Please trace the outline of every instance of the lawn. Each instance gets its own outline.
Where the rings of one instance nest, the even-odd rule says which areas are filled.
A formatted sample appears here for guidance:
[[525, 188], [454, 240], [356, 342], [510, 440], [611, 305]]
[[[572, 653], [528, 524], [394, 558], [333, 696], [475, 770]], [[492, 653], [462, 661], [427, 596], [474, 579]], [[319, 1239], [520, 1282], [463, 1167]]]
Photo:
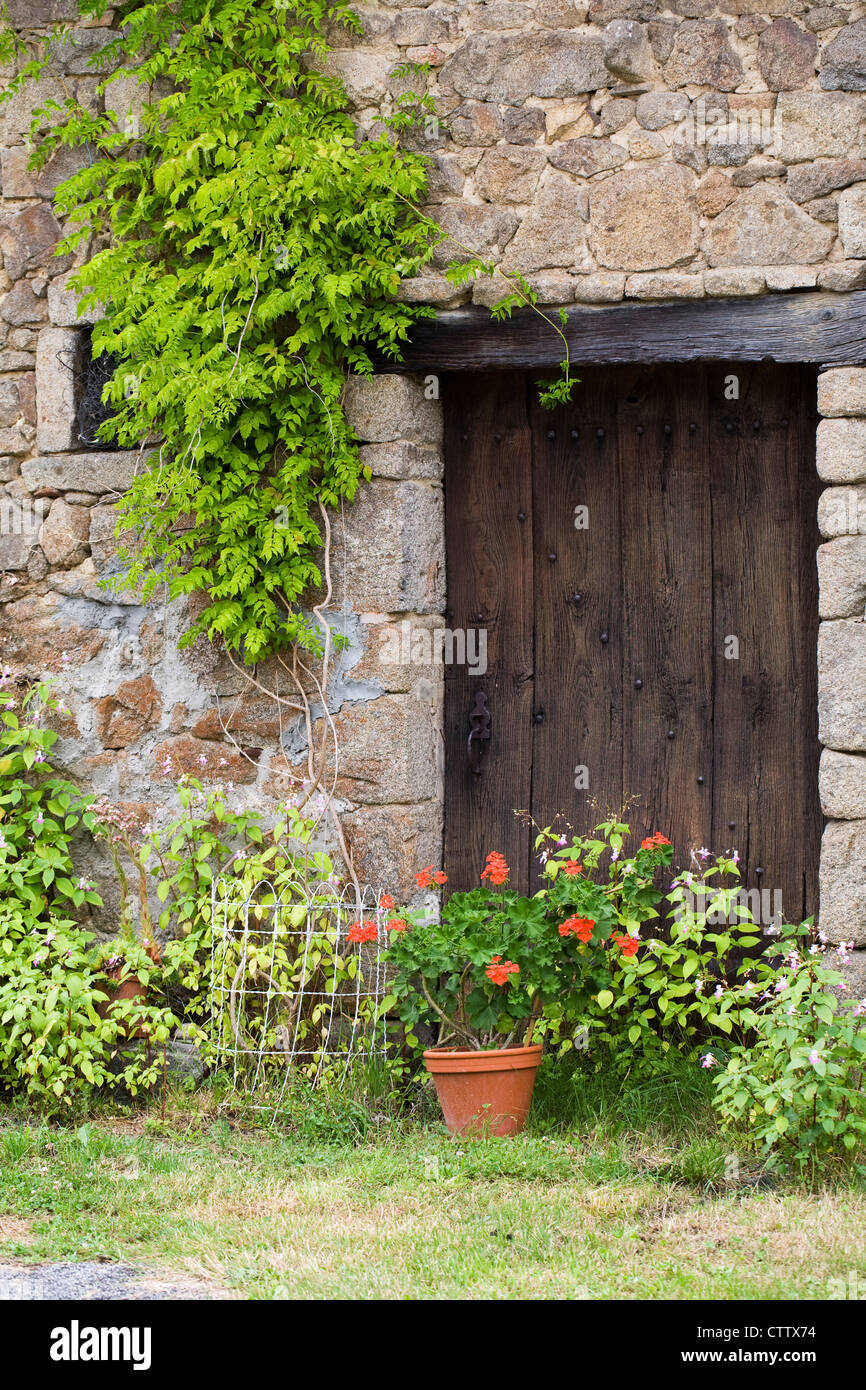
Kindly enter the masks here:
[[716, 1131], [697, 1076], [638, 1088], [590, 1080], [564, 1113], [557, 1085], [543, 1077], [530, 1131], [517, 1139], [464, 1142], [448, 1139], [429, 1106], [401, 1114], [385, 1101], [379, 1110], [345, 1097], [300, 1097], [288, 1120], [275, 1127], [227, 1105], [214, 1090], [171, 1095], [164, 1119], [148, 1111], [51, 1126], [7, 1112], [0, 1124], [0, 1259], [23, 1261], [108, 1259], [134, 1263], [162, 1278], [203, 1280], [217, 1298], [348, 1298], [827, 1299], [837, 1280], [866, 1279], [866, 1187], [855, 1170], [806, 1183], [769, 1174]]

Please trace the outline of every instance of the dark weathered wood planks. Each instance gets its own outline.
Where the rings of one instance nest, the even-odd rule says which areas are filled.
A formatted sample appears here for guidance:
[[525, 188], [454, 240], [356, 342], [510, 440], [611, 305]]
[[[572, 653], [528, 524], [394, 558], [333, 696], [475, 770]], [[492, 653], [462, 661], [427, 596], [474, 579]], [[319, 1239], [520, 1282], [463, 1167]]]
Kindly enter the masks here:
[[[526, 411], [527, 393], [523, 377], [496, 376], [461, 378], [450, 384], [446, 437], [447, 478], [446, 534], [449, 608], [446, 620], [451, 630], [486, 629], [488, 671], [473, 676], [465, 665], [446, 665], [446, 723], [445, 860], [451, 888], [476, 887], [487, 852], [497, 849], [512, 863], [528, 864], [529, 830], [512, 812], [530, 807], [533, 683], [532, 490], [531, 443]], [[491, 736], [481, 756], [481, 774], [476, 776], [470, 769], [468, 754], [469, 716], [478, 691], [485, 692], [492, 715]]]
[[[821, 820], [817, 791], [816, 647], [817, 643], [815, 369], [767, 364], [588, 368], [571, 404], [549, 413], [539, 409], [535, 381], [512, 374], [457, 377], [446, 382], [446, 505], [451, 626], [488, 625], [488, 673], [482, 680], [454, 667], [446, 671], [446, 867], [454, 886], [472, 886], [489, 848], [503, 849], [522, 889], [538, 881], [528, 835], [511, 814], [527, 808], [544, 825], [559, 811], [581, 832], [636, 795], [628, 815], [638, 835], [661, 829], [673, 839], [683, 868], [693, 849], [740, 850], [746, 887], [778, 892], [789, 920], [814, 910]], [[478, 779], [466, 770], [468, 714], [477, 687], [489, 695], [494, 732]], [[576, 506], [588, 507], [589, 528], [574, 527]], [[590, 776], [587, 789], [575, 787], [575, 770], [583, 765]], [[725, 398], [729, 377], [737, 377], [738, 397]]]
[[[866, 290], [847, 293], [812, 292], [769, 295], [746, 299], [713, 299], [653, 304], [633, 304], [568, 310], [565, 333], [573, 363], [602, 364], [721, 361], [733, 360], [839, 364], [862, 362], [866, 356]], [[562, 342], [550, 326], [534, 310], [517, 310], [509, 320], [494, 321], [486, 309], [475, 306], [448, 311], [416, 324], [399, 360], [376, 356], [375, 371], [476, 372], [493, 369], [528, 370], [556, 368], [563, 357]]]

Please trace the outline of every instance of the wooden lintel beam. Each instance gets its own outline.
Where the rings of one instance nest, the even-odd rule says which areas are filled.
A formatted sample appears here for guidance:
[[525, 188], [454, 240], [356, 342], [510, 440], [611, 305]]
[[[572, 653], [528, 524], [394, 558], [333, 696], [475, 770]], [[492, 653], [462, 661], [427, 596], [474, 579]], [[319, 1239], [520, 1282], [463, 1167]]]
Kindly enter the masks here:
[[[691, 362], [711, 360], [801, 362], [837, 365], [866, 362], [866, 290], [846, 293], [815, 292], [775, 294], [745, 299], [712, 299], [568, 309], [565, 331], [573, 363]], [[562, 340], [533, 310], [517, 310], [510, 319], [495, 322], [485, 308], [474, 306], [441, 313], [417, 324], [399, 362], [376, 356], [375, 369], [379, 372], [431, 372], [553, 369], [563, 358]]]

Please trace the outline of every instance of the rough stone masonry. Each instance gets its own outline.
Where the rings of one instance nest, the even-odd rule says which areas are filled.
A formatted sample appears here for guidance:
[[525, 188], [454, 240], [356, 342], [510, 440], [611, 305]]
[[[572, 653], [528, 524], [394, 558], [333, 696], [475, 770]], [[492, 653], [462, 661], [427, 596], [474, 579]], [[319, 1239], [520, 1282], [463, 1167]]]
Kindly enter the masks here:
[[[442, 268], [464, 246], [526, 276], [546, 305], [866, 289], [866, 5], [766, 0], [464, 0], [440, 3], [359, 5], [363, 35], [335, 31], [328, 67], [343, 78], [361, 130], [376, 133], [396, 97], [418, 81], [390, 77], [404, 59], [428, 63], [437, 113], [410, 136], [432, 159], [429, 211], [450, 234], [429, 271], [404, 285], [404, 297], [444, 308], [501, 297], [502, 279], [477, 281], [469, 292], [449, 286]], [[276, 775], [284, 753], [300, 755], [300, 736], [213, 645], [176, 650], [187, 617], [180, 604], [141, 607], [133, 595], [111, 597], [98, 582], [116, 568], [113, 503], [129, 482], [136, 456], [83, 449], [74, 417], [83, 328], [67, 283], [73, 260], [52, 255], [63, 230], [52, 212], [51, 193], [79, 156], [66, 151], [37, 176], [28, 173], [24, 138], [34, 106], [62, 89], [50, 75], [0, 110], [2, 193], [0, 299], [0, 660], [28, 675], [60, 672], [72, 712], [60, 724], [62, 761], [73, 777], [148, 816], [167, 800], [181, 768], [224, 782], [258, 802], [285, 791]], [[328, 692], [342, 747], [338, 788], [347, 834], [364, 876], [409, 895], [413, 867], [440, 858], [442, 668], [386, 664], [384, 635], [402, 622], [441, 627], [445, 601], [441, 408], [415, 377], [396, 376], [349, 384], [348, 409], [373, 476], [334, 537], [335, 616], [350, 642]], [[817, 460], [825, 488], [820, 503], [820, 790], [826, 817], [821, 866], [821, 922], [831, 939], [866, 942], [866, 351], [862, 360], [821, 374]], [[77, 20], [75, 0], [8, 0], [12, 22], [26, 35], [68, 20], [73, 33], [56, 51], [57, 72], [87, 106], [99, 106], [87, 59], [109, 40], [109, 29]], [[129, 81], [110, 103], [134, 110], [144, 94]], [[866, 949], [848, 966], [855, 989], [866, 994]]]

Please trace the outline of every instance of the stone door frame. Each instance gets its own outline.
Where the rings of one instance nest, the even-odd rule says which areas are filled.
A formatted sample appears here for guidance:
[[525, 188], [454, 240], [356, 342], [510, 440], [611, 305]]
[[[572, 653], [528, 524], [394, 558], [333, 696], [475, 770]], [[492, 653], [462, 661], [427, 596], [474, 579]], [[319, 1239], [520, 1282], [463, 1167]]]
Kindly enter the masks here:
[[[748, 300], [711, 300], [568, 310], [566, 333], [577, 373], [581, 363], [771, 360], [818, 365], [817, 472], [825, 485], [817, 510], [822, 541], [817, 554], [820, 587], [818, 644], [820, 795], [824, 817], [819, 880], [821, 924], [831, 942], [853, 941], [858, 949], [866, 946], [866, 487], [866, 292], [783, 294]], [[372, 380], [353, 379], [347, 397], [349, 418], [368, 451], [387, 457], [388, 478], [419, 479], [418, 458], [442, 446], [441, 409], [436, 416], [437, 374], [498, 368], [527, 371], [556, 368], [562, 356], [561, 343], [537, 314], [524, 310], [503, 323], [493, 322], [485, 309], [470, 308], [446, 312], [418, 324], [399, 364], [379, 357]], [[866, 992], [866, 950], [857, 950], [845, 965], [855, 991]], [[406, 605], [404, 612], [425, 615], [444, 612], [444, 581], [437, 602]], [[404, 544], [404, 564], [410, 571], [429, 561], [429, 553], [413, 555], [411, 533]], [[434, 487], [441, 481], [441, 468], [427, 467]]]

